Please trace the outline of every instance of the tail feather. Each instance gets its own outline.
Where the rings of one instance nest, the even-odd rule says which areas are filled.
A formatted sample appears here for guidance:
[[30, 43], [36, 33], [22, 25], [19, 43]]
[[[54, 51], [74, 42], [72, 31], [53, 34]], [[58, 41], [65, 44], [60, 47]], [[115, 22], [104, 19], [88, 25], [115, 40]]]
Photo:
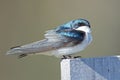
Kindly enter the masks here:
[[23, 52], [21, 48], [21, 46], [18, 46], [14, 47], [10, 48], [10, 49], [7, 53], [7, 55], [12, 54], [20, 54], [21, 53], [22, 55]]
[[63, 46], [63, 45], [61, 42], [57, 42], [53, 41], [52, 42], [46, 39], [45, 40], [34, 42], [26, 45], [13, 47], [7, 52], [7, 55], [11, 54], [24, 55], [26, 56], [26, 54], [30, 54], [43, 52], [47, 52], [48, 51], [57, 49]]
[[45, 40], [43, 40], [35, 42], [21, 46], [17, 46], [10, 48], [10, 49], [7, 53], [7, 55], [12, 54], [28, 54], [32, 53], [41, 52], [45, 49], [42, 49], [46, 46], [44, 45], [48, 46], [44, 43], [48, 43], [47, 42], [46, 38]]

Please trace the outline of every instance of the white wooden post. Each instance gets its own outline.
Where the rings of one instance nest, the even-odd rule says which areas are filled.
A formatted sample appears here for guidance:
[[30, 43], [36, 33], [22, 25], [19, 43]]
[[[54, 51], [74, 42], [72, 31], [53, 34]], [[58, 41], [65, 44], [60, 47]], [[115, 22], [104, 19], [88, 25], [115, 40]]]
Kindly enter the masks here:
[[111, 57], [107, 57], [91, 58], [83, 58], [67, 59], [63, 59], [61, 62], [61, 80], [120, 80], [120, 57], [118, 56], [109, 56]]

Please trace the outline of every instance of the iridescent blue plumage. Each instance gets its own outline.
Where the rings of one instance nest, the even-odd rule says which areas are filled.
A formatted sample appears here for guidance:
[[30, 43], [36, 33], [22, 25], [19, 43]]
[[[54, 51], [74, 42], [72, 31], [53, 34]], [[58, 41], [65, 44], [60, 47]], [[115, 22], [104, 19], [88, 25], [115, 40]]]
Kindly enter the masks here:
[[72, 25], [74, 28], [73, 24], [74, 26], [77, 22], [79, 26], [86, 26], [90, 27], [90, 24], [87, 20], [83, 19], [77, 19], [79, 20], [74, 20], [72, 21]]
[[78, 31], [73, 30], [69, 31], [65, 31], [57, 32], [63, 36], [73, 39], [81, 41], [84, 39], [85, 33], [82, 31]]
[[56, 29], [56, 32], [61, 35], [69, 38], [81, 41], [84, 39], [85, 33], [83, 31], [79, 31], [75, 30], [77, 28], [81, 26], [86, 26], [90, 27], [89, 22], [87, 20], [83, 19], [77, 19], [79, 20], [74, 20], [64, 24], [60, 26]]

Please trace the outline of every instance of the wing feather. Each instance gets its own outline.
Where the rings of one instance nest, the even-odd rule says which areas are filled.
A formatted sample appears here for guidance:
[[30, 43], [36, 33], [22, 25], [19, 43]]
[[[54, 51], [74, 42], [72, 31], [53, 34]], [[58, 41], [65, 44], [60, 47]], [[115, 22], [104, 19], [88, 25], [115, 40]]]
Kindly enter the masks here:
[[28, 54], [37, 53], [44, 52], [57, 49], [64, 46], [65, 45], [64, 42], [66, 39], [57, 34], [56, 34], [54, 30], [50, 30], [46, 32], [45, 37], [46, 39], [35, 42], [21, 46], [13, 47], [6, 53], [9, 54]]

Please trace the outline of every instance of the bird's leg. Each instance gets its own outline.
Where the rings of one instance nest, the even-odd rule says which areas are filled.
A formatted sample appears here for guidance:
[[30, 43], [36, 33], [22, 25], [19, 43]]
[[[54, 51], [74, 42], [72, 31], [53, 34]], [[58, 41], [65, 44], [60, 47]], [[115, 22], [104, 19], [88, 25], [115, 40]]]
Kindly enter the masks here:
[[70, 55], [63, 55], [63, 58], [61, 59], [69, 59], [74, 58]]
[[63, 55], [64, 56], [60, 59], [67, 59], [67, 56]]
[[66, 57], [68, 56], [63, 55], [61, 59], [61, 61], [68, 58]]
[[81, 56], [74, 56], [74, 58], [81, 58]]
[[70, 55], [68, 55], [68, 58], [71, 59], [73, 57]]
[[81, 58], [81, 56], [77, 56], [73, 57], [70, 55], [62, 55], [64, 56], [60, 59], [70, 59], [77, 58]]

